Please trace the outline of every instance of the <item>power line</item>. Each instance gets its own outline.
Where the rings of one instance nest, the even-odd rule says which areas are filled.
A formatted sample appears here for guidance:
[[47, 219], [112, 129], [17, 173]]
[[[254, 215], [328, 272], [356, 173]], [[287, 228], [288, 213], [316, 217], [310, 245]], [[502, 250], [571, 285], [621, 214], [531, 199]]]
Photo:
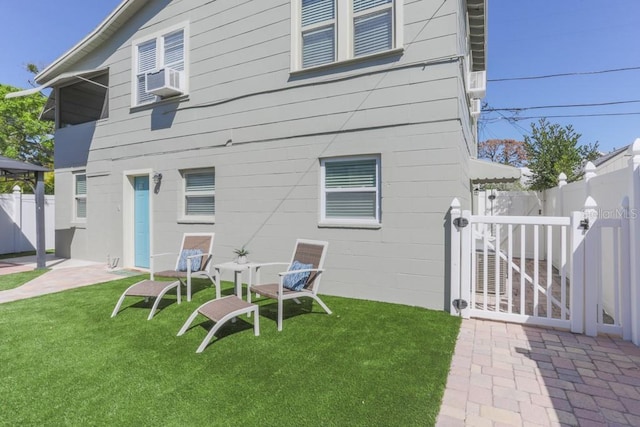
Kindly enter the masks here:
[[488, 79], [487, 82], [502, 82], [509, 81], [530, 80], [551, 78], [560, 77], [572, 76], [585, 75], [591, 75], [625, 71], [640, 70], [640, 66], [636, 67], [631, 67], [612, 69], [594, 71], [582, 72], [563, 73], [544, 75], [535, 76], [513, 77], [508, 78]]
[[[500, 115], [500, 116], [510, 124], [524, 137], [526, 133], [529, 133], [529, 131], [521, 126], [516, 121], [513, 117], [508, 117], [499, 111], [498, 111], [492, 110], [496, 112]], [[488, 103], [484, 103], [484, 107], [491, 109], [491, 108]]]
[[604, 113], [584, 114], [562, 115], [531, 116], [521, 117], [515, 116], [511, 117], [507, 117], [501, 114], [505, 120], [511, 123], [514, 122], [524, 120], [546, 118], [568, 118], [591, 117], [616, 116], [621, 116], [640, 115], [640, 112], [628, 112], [626, 113]]
[[496, 112], [501, 111], [508, 111], [515, 112], [529, 110], [541, 109], [562, 108], [585, 107], [604, 106], [625, 104], [636, 103], [640, 103], [640, 100], [631, 100], [627, 101], [617, 101], [598, 103], [574, 104], [553, 105], [539, 106], [523, 107], [501, 108], [487, 108], [487, 112], [494, 111]]

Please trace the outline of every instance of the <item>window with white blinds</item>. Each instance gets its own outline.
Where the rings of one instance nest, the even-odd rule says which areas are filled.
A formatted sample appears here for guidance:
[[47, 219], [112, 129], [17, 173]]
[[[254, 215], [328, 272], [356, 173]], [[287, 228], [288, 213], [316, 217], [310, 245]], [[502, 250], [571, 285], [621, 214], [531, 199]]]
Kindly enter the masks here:
[[84, 220], [87, 216], [87, 209], [86, 205], [87, 189], [86, 175], [84, 172], [74, 173], [74, 185], [75, 205], [74, 214], [76, 219]]
[[364, 156], [334, 159], [325, 159], [321, 161], [322, 187], [322, 206], [321, 221], [326, 222], [342, 222], [373, 223], [378, 224], [380, 220], [380, 161], [378, 157]]
[[354, 32], [353, 48], [354, 56], [357, 57], [372, 54], [378, 52], [392, 49], [393, 45], [393, 0], [353, 0], [354, 4], [354, 20], [353, 24]]
[[164, 66], [180, 71], [184, 70], [184, 30], [179, 30], [163, 37], [164, 57]]
[[294, 30], [298, 32], [298, 37], [292, 37], [292, 70], [304, 69], [331, 63], [388, 51], [401, 46], [402, 42], [400, 22], [402, 18], [401, 12], [402, 0], [292, 0], [292, 15], [294, 19]]
[[212, 169], [201, 170], [187, 171], [183, 172], [185, 186], [184, 191], [185, 196], [184, 211], [184, 217], [213, 217], [215, 214], [215, 171]]
[[336, 0], [302, 0], [301, 12], [302, 44], [302, 66], [305, 68], [335, 62], [336, 52]]
[[152, 40], [141, 44], [137, 48], [138, 53], [137, 74], [137, 92], [136, 103], [141, 104], [156, 100], [155, 99], [155, 95], [146, 92], [145, 81], [145, 73], [153, 70], [156, 68], [157, 60], [157, 55], [156, 40]]
[[134, 43], [134, 65], [135, 73], [133, 105], [141, 105], [157, 101], [157, 97], [153, 94], [146, 91], [146, 84], [145, 73], [165, 67], [185, 72], [186, 64], [185, 28], [179, 28], [179, 29], [159, 34], [150, 39]]

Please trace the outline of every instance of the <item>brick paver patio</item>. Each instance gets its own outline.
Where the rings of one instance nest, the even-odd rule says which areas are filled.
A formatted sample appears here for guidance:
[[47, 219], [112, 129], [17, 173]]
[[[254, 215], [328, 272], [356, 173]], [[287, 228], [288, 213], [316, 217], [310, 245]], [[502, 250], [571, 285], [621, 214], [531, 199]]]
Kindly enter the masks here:
[[563, 331], [473, 319], [463, 321], [457, 343], [437, 426], [554, 426], [563, 425], [596, 426], [640, 426], [640, 348], [616, 337], [602, 336], [594, 338]]

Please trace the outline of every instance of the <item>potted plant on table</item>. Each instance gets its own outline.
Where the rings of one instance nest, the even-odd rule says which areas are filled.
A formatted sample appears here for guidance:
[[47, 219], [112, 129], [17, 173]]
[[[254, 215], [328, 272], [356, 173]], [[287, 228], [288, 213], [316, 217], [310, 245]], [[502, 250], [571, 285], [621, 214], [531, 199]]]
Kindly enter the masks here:
[[237, 256], [237, 258], [236, 262], [239, 264], [246, 264], [247, 262], [247, 256], [249, 252], [243, 245], [243, 247], [239, 249], [235, 249], [234, 252]]

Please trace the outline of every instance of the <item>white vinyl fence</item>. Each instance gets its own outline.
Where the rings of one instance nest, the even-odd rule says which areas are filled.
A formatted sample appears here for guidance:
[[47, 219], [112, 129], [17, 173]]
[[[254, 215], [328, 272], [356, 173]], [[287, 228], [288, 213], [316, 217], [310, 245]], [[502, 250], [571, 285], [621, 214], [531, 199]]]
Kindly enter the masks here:
[[479, 192], [474, 199], [474, 210], [478, 215], [462, 210], [456, 200], [451, 207], [451, 250], [452, 306], [462, 315], [570, 328], [574, 332], [596, 335], [600, 332], [618, 334], [640, 346], [640, 138], [631, 147], [631, 157], [628, 167], [597, 176], [594, 166], [588, 163], [584, 180], [568, 184], [562, 173], [559, 186], [543, 193], [525, 192]]
[[[490, 216], [472, 215], [470, 211], [461, 211], [457, 198], [451, 205], [451, 306], [456, 309], [452, 313], [472, 317], [563, 328], [593, 336], [599, 333], [614, 333], [629, 341], [635, 328], [632, 319], [630, 258], [629, 253], [631, 220], [628, 214], [619, 219], [600, 219], [597, 215], [597, 203], [589, 196], [582, 211], [576, 211], [565, 217], [535, 216]], [[609, 249], [611, 266], [602, 263], [602, 253]], [[605, 309], [606, 288], [612, 293], [613, 303]], [[533, 257], [527, 258], [525, 248], [528, 244], [533, 247]], [[605, 232], [611, 239], [611, 244], [603, 245]], [[605, 267], [612, 271], [611, 278], [603, 276]], [[539, 256], [543, 243], [546, 261]], [[558, 263], [552, 263], [551, 259], [559, 259]], [[513, 244], [518, 236], [518, 244]]]
[[[35, 198], [33, 194], [22, 194], [20, 188], [16, 185], [13, 194], [0, 194], [0, 254], [12, 253], [35, 250], [36, 244], [36, 215]], [[54, 196], [45, 196], [45, 245], [47, 249], [55, 248], [55, 205]]]
[[[620, 334], [618, 327], [624, 322], [636, 325], [633, 340], [636, 345], [640, 345], [640, 270], [635, 266], [640, 260], [640, 217], [640, 139], [637, 139], [631, 147], [631, 156], [627, 167], [598, 175], [594, 166], [588, 162], [585, 168], [585, 179], [567, 184], [566, 177], [561, 174], [558, 187], [545, 191], [545, 211], [550, 214], [561, 215], [582, 208], [585, 198], [592, 200], [592, 215], [596, 221], [588, 237], [594, 240], [593, 250], [590, 256], [587, 266], [598, 282], [598, 305], [601, 309], [595, 314], [605, 317], [606, 326], [598, 329]], [[631, 300], [631, 313], [623, 312], [620, 301]], [[627, 276], [629, 285], [624, 287]]]

